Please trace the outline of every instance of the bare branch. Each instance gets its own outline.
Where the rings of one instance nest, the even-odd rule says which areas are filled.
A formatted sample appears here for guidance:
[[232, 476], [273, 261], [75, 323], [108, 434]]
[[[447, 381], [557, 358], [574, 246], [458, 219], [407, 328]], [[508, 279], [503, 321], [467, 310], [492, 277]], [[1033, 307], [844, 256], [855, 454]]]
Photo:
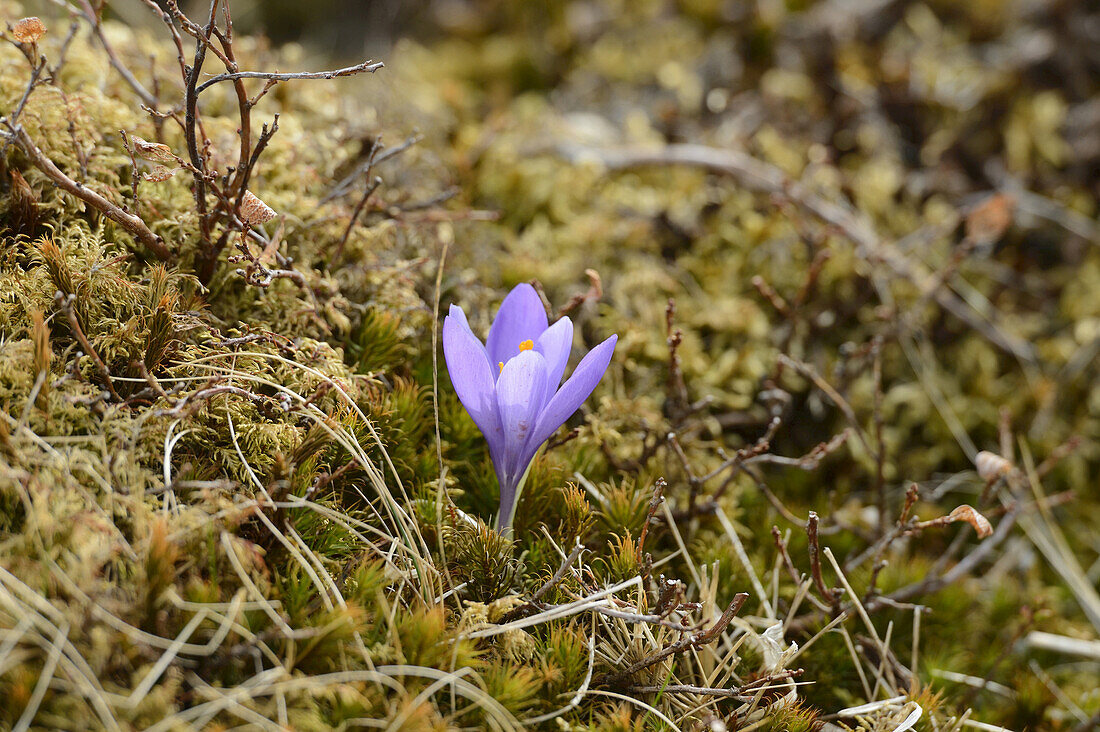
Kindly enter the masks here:
[[377, 137], [372, 143], [366, 159], [359, 163], [354, 170], [342, 179], [321, 199], [321, 204], [326, 203], [342, 195], [348, 191], [360, 176], [369, 176], [373, 166], [392, 158], [406, 151], [422, 139], [421, 135], [417, 134], [411, 136], [399, 144], [391, 148], [379, 150], [376, 149], [379, 143]]
[[73, 305], [76, 295], [66, 295], [59, 291], [55, 294], [55, 304], [64, 311], [74, 336], [88, 355], [92, 359], [101, 375], [109, 392], [116, 402], [122, 401], [114, 386], [109, 369], [102, 360], [86, 336], [81, 326]]
[[207, 80], [197, 87], [196, 93], [200, 94], [207, 89], [220, 82], [249, 78], [262, 79], [279, 82], [289, 80], [327, 80], [366, 72], [372, 73], [385, 66], [383, 62], [367, 61], [356, 65], [340, 69], [316, 72], [281, 73], [257, 71], [244, 71], [232, 72], [218, 75]]
[[140, 98], [145, 105], [155, 109], [158, 101], [154, 95], [148, 91], [126, 66], [121, 61], [103, 33], [101, 19], [88, 0], [80, 0], [81, 9], [77, 13], [87, 21], [97, 39], [103, 48], [111, 65]]
[[60, 170], [37, 146], [21, 126], [15, 126], [12, 130], [12, 135], [17, 145], [30, 159], [33, 164], [62, 189], [87, 203], [103, 214], [121, 225], [138, 239], [160, 260], [168, 261], [173, 258], [162, 238], [152, 232], [141, 218], [124, 210], [95, 191], [72, 179]]
[[811, 574], [816, 588], [822, 599], [828, 602], [834, 609], [834, 614], [839, 610], [839, 601], [842, 591], [838, 588], [829, 588], [825, 585], [822, 574], [820, 560], [820, 551], [818, 537], [818, 527], [819, 519], [817, 513], [810, 511], [806, 529], [808, 540], [808, 550], [811, 566]]

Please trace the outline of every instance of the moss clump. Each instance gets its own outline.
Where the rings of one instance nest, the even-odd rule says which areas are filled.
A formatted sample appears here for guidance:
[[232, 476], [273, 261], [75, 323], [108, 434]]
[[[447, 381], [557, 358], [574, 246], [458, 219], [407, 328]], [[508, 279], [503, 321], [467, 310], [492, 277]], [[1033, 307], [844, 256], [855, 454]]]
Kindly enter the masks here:
[[[175, 47], [165, 30], [102, 25], [119, 62], [156, 90], [163, 118], [141, 110], [141, 94], [121, 77], [85, 23], [57, 67], [44, 67], [17, 123], [65, 176], [140, 218], [168, 249], [163, 262], [132, 228], [59, 186], [23, 145], [6, 145], [0, 162], [0, 727], [183, 728], [274, 724], [302, 730], [384, 725], [395, 729], [820, 729], [827, 718], [856, 729], [894, 729], [918, 705], [921, 729], [947, 729], [969, 710], [981, 720], [1014, 728], [1072, 728], [1065, 699], [1093, 714], [1097, 681], [1091, 669], [1068, 671], [1019, 640], [1033, 629], [1086, 637], [1087, 619], [1063, 575], [1070, 557], [1086, 568], [1095, 556], [1100, 250], [1088, 244], [1097, 193], [1085, 163], [1087, 133], [1073, 126], [1095, 96], [1095, 80], [1052, 81], [1044, 62], [992, 63], [979, 46], [1047, 31], [1047, 19], [918, 3], [854, 19], [854, 33], [836, 33], [824, 3], [473, 3], [491, 21], [453, 24], [421, 47], [405, 40], [375, 78], [278, 84], [251, 110], [254, 142], [280, 115], [247, 186], [279, 215], [254, 230], [261, 247], [216, 192], [231, 184], [240, 143], [238, 102], [231, 84], [214, 87], [201, 101], [204, 160], [221, 175], [209, 178], [205, 220], [196, 200], [194, 175], [184, 167], [162, 181], [147, 161], [130, 157], [136, 139], [154, 141], [188, 160]], [[535, 279], [556, 305], [569, 302], [580, 343], [621, 336], [612, 369], [581, 415], [534, 461], [510, 538], [489, 529], [499, 493], [484, 441], [435, 365], [435, 301], [462, 303], [483, 333], [504, 288]], [[971, 503], [1004, 528], [975, 573], [937, 583], [956, 560], [985, 547], [961, 525], [915, 525]], [[240, 69], [305, 67], [302, 51], [239, 35], [233, 43]], [[0, 109], [16, 110], [33, 73], [25, 48], [0, 46]], [[982, 500], [975, 450], [1011, 448], [1014, 471]], [[816, 548], [828, 547], [871, 616], [872, 630]], [[416, 126], [426, 139], [366, 168], [380, 134], [392, 151]], [[40, 51], [60, 61], [63, 21], [49, 18]], [[1012, 693], [972, 692], [965, 680], [987, 677]], [[830, 717], [879, 698], [904, 698], [859, 715]], [[822, 515], [816, 543], [806, 522], [810, 510]], [[1025, 510], [1024, 532], [999, 523]], [[916, 668], [912, 668], [915, 613], [921, 619]]]

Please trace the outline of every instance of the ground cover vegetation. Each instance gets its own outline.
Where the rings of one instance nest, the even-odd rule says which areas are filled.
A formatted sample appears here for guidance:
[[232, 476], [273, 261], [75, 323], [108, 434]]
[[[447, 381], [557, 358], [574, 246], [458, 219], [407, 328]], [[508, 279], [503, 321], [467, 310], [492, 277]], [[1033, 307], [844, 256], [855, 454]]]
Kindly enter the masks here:
[[[390, 729], [1089, 730], [1100, 720], [1097, 458], [1100, 454], [1100, 275], [1097, 11], [1078, 3], [591, 1], [418, 3], [415, 26], [385, 54], [323, 69], [303, 46], [278, 47], [233, 25], [255, 15], [244, 2], [188, 6], [144, 0], [27, 6], [3, 0], [0, 56], [0, 729]], [[550, 324], [567, 315], [573, 324], [573, 360], [615, 335], [614, 356], [595, 393], [533, 459], [507, 532], [493, 528], [502, 499], [488, 445], [453, 391], [442, 354], [443, 316], [456, 304], [482, 340], [505, 293], [527, 281], [544, 302]]]

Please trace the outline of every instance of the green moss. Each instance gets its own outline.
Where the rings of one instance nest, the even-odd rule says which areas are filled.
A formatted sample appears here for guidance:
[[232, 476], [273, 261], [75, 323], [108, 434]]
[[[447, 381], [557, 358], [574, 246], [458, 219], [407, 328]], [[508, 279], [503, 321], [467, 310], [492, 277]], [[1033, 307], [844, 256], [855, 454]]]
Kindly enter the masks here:
[[[140, 216], [169, 244], [171, 262], [155, 263], [133, 235], [57, 187], [15, 147], [4, 148], [0, 225], [0, 621], [7, 654], [0, 662], [0, 726], [14, 726], [32, 701], [40, 728], [111, 717], [130, 728], [240, 725], [259, 717], [307, 731], [383, 722], [405, 730], [495, 726], [554, 712], [545, 729], [663, 729], [654, 709], [690, 729], [723, 716], [730, 728], [817, 730], [824, 715], [868, 701], [857, 668], [878, 668], [870, 655], [854, 661], [839, 630], [826, 633], [793, 663], [803, 670], [794, 703], [747, 706], [683, 689], [748, 684], [783, 666], [788, 642], [805, 645], [830, 618], [802, 596], [797, 621], [776, 641], [755, 596], [720, 637], [648, 664], [662, 649], [704, 629], [758, 577], [782, 620], [800, 595], [771, 538], [777, 525], [797, 576], [810, 571], [803, 520], [811, 509], [824, 517], [823, 542], [842, 563], [865, 550], [877, 525], [873, 447], [881, 436], [889, 526], [911, 480], [922, 484], [921, 520], [943, 515], [981, 492], [956, 428], [980, 449], [998, 449], [1001, 414], [1040, 461], [1073, 436], [1081, 444], [1043, 480], [1047, 494], [1075, 489], [1080, 501], [1051, 515], [1085, 568], [1094, 557], [1100, 380], [1088, 350], [1098, 335], [1100, 252], [1058, 224], [1096, 214], [1095, 188], [1073, 167], [1073, 121], [1096, 92], [988, 61], [990, 47], [1047, 28], [994, 0], [966, 9], [939, 2], [908, 6], [875, 33], [818, 38], [812, 2], [765, 3], [739, 9], [712, 2], [484, 3], [429, 47], [400, 42], [385, 72], [356, 84], [279, 84], [254, 111], [254, 128], [280, 113], [280, 126], [249, 184], [281, 217], [266, 226], [301, 279], [247, 287], [225, 252], [205, 285], [198, 279], [205, 251], [187, 171], [136, 187], [119, 130], [185, 150], [177, 123], [148, 116], [84, 28], [75, 36], [59, 74], [32, 94], [19, 122], [62, 171]], [[436, 269], [444, 241], [450, 245], [439, 300], [462, 304], [479, 334], [508, 286], [535, 278], [555, 306], [588, 289], [587, 268], [600, 273], [603, 294], [573, 310], [578, 346], [620, 335], [613, 367], [570, 427], [577, 435], [534, 460], [509, 538], [489, 529], [500, 499], [486, 444], [432, 359]], [[926, 607], [913, 700], [925, 710], [920, 729], [945, 728], [970, 705], [976, 718], [1015, 729], [1064, 727], [1068, 713], [1026, 661], [1037, 661], [1072, 700], [1091, 711], [1096, 674], [1063, 669], [1061, 659], [1011, 646], [1029, 627], [1082, 637], [1089, 629], [1072, 593], [1023, 537], [1015, 537], [971, 578], [910, 599]], [[832, 224], [712, 171], [671, 165], [614, 170], [561, 156], [557, 143], [654, 148], [680, 140], [746, 152], [859, 216], [923, 272], [947, 267], [964, 247], [968, 201], [986, 193], [994, 170], [1009, 171], [1058, 215], [1025, 212], [959, 264], [950, 286], [992, 323], [1035, 348], [1036, 364], [1017, 359], [923, 292], [921, 277], [899, 276]], [[886, 594], [922, 581], [964, 525], [931, 528], [888, 548], [876, 591]], [[359, 191], [328, 199], [331, 186], [362, 160], [377, 133], [391, 146], [417, 126], [426, 138], [380, 171], [387, 183], [348, 230]], [[175, 48], [166, 37], [108, 22], [111, 44], [140, 78], [176, 79]], [[231, 93], [203, 96], [203, 130], [217, 166], [233, 164], [239, 120]], [[797, 459], [845, 429], [863, 429], [813, 466], [752, 461], [752, 449], [776, 413], [784, 417], [769, 452]], [[240, 68], [301, 68], [302, 51], [237, 37]], [[884, 607], [874, 617], [900, 665], [910, 664], [913, 609]], [[615, 582], [631, 583], [605, 603], [492, 636], [492, 624], [570, 605]], [[16, 106], [30, 73], [18, 49], [0, 47], [0, 109]], [[849, 414], [777, 357], [782, 353], [810, 364], [844, 397]], [[1015, 694], [971, 693], [943, 670], [992, 679]], [[719, 469], [740, 449], [752, 472], [720, 473], [692, 499], [693, 479]], [[683, 394], [670, 374], [667, 302], [673, 298]], [[50, 17], [42, 52], [55, 59], [65, 22]], [[656, 478], [666, 478], [665, 501], [642, 536]], [[445, 207], [416, 208], [454, 183], [461, 193]], [[868, 590], [871, 563], [846, 572], [857, 594]], [[727, 517], [747, 553], [749, 571], [715, 511]], [[662, 598], [660, 580], [683, 580], [684, 593]], [[753, 280], [764, 280], [787, 305], [777, 310]], [[569, 570], [561, 561], [578, 542], [585, 549]], [[876, 388], [872, 350], [880, 354], [881, 393]], [[850, 616], [848, 633], [868, 632]]]

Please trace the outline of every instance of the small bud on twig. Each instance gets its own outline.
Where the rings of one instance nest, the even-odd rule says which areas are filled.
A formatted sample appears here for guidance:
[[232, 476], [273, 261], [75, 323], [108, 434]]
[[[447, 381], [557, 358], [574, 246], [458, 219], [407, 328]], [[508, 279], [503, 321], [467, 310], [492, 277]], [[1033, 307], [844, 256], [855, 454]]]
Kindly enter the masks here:
[[250, 191], [245, 191], [242, 198], [240, 208], [241, 219], [250, 226], [258, 226], [269, 221], [276, 216], [276, 212], [270, 207], [256, 196]]
[[46, 32], [47, 29], [44, 23], [37, 17], [32, 17], [21, 18], [13, 24], [12, 29], [13, 35], [18, 42], [22, 43], [35, 44]]

